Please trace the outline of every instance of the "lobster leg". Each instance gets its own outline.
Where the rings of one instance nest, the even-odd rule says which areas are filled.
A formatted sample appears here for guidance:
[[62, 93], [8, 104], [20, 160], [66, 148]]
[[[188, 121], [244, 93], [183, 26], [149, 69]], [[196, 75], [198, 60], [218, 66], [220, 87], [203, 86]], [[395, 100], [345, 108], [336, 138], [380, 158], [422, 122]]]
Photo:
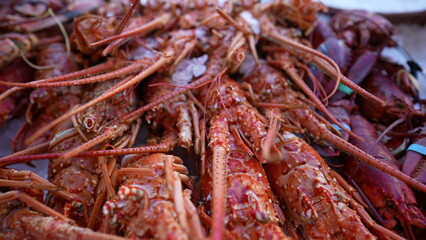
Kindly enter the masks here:
[[[115, 194], [114, 188], [111, 182], [110, 175], [110, 174], [107, 167], [107, 158], [105, 157], [98, 157], [98, 164], [100, 165], [101, 169], [102, 178], [101, 180], [106, 186], [107, 191], [108, 195], [108, 198], [112, 198]], [[115, 158], [114, 160], [111, 161], [115, 161]]]
[[60, 156], [60, 159], [66, 160], [76, 156], [80, 153], [108, 140], [112, 139], [118, 135], [119, 136], [123, 134], [127, 129], [127, 127], [122, 125], [121, 125], [114, 129], [110, 129], [105, 132], [102, 134], [97, 136], [89, 141], [86, 142], [64, 153]]
[[[115, 78], [135, 71], [141, 68], [142, 64], [138, 63], [134, 63], [121, 69], [117, 70], [107, 73], [95, 76], [85, 78], [77, 80], [73, 80], [72, 79], [107, 70], [107, 68], [112, 69], [111, 63], [116, 61], [111, 60], [109, 61], [98, 65], [91, 68], [56, 77], [48, 78], [35, 81], [27, 83], [13, 83], [1, 81], [0, 82], [1, 85], [5, 85], [17, 87], [20, 89], [25, 88], [32, 88], [53, 87], [57, 87], [72, 86], [76, 85], [93, 83]], [[66, 80], [71, 80], [73, 81], [64, 81]]]
[[196, 109], [193, 102], [191, 100], [188, 104], [188, 106], [191, 116], [194, 136], [194, 150], [196, 155], [200, 155], [201, 151], [201, 135], [199, 117], [198, 111]]
[[93, 47], [97, 46], [123, 38], [133, 36], [137, 34], [140, 36], [142, 36], [156, 29], [157, 28], [164, 26], [165, 23], [171, 18], [171, 14], [163, 14], [163, 15], [144, 25], [126, 32], [106, 38], [102, 40], [95, 42], [89, 44], [89, 47]]
[[49, 184], [38, 183], [32, 182], [27, 182], [12, 180], [8, 180], [0, 179], [0, 187], [4, 187], [21, 188], [35, 189], [51, 191], [56, 191], [61, 190], [61, 189], [55, 186], [53, 187]]
[[134, 10], [138, 5], [138, 1], [137, 0], [133, 0], [129, 9], [127, 10], [125, 15], [118, 26], [118, 27], [115, 33], [118, 34], [120, 34], [128, 22], [129, 19]]
[[139, 63], [134, 63], [120, 69], [103, 74], [95, 76], [85, 78], [81, 79], [66, 81], [44, 82], [38, 83], [40, 82], [33, 82], [25, 84], [14, 84], [14, 86], [23, 87], [32, 87], [36, 88], [49, 87], [61, 87], [79, 85], [83, 84], [87, 84], [99, 82], [111, 79], [131, 73], [136, 71], [140, 69], [143, 65]]
[[53, 190], [54, 194], [55, 194], [67, 200], [77, 200], [76, 196], [72, 194], [65, 191], [60, 191], [61, 189], [56, 186], [33, 172], [29, 171], [19, 171], [12, 169], [0, 169], [0, 179], [15, 180], [22, 181], [29, 180], [33, 182], [39, 183]]
[[131, 168], [123, 167], [118, 171], [118, 175], [119, 177], [123, 177], [129, 175], [136, 175], [136, 174], [140, 176], [154, 177], [155, 175], [155, 174], [152, 169], [146, 168]]
[[172, 165], [174, 160], [172, 156], [168, 156], [165, 160], [166, 181], [172, 193], [174, 202], [174, 208], [176, 212], [177, 216], [177, 217], [182, 228], [187, 234], [189, 234], [188, 229], [189, 229], [187, 219], [186, 212], [184, 204], [182, 185], [181, 179], [179, 177], [178, 173], [174, 170]]
[[[108, 162], [108, 164], [107, 169], [102, 171], [102, 177], [100, 182], [98, 186], [97, 192], [96, 199], [91, 212], [87, 225], [87, 227], [93, 229], [100, 212], [101, 212], [103, 204], [108, 192], [108, 199], [111, 199], [114, 195], [115, 197], [115, 189], [114, 191], [116, 179], [112, 177], [117, 176], [114, 173], [118, 172], [118, 168], [117, 161], [113, 160], [112, 160]], [[106, 185], [108, 186], [109, 183], [110, 187], [106, 187], [104, 186]], [[107, 188], [107, 191], [105, 191], [105, 188]], [[114, 183], [114, 187], [113, 185], [112, 183]]]
[[178, 116], [177, 127], [179, 130], [179, 145], [187, 149], [189, 149], [192, 144], [192, 132], [191, 128], [192, 128], [191, 120], [191, 116], [190, 116], [188, 107], [184, 105], [179, 105], [181, 106], [177, 106]]
[[191, 229], [191, 232], [195, 234], [195, 239], [204, 239], [206, 234], [203, 230], [201, 223], [201, 221], [196, 208], [191, 200], [191, 192], [188, 188], [183, 191], [183, 198], [185, 210], [187, 213], [189, 220], [189, 225]]
[[13, 190], [15, 191], [11, 191], [4, 193], [3, 192], [0, 196], [0, 204], [3, 204], [17, 199], [29, 206], [47, 215], [54, 216], [68, 222], [73, 222], [72, 220], [68, 218], [56, 211], [41, 203], [32, 197], [26, 194], [19, 191]]

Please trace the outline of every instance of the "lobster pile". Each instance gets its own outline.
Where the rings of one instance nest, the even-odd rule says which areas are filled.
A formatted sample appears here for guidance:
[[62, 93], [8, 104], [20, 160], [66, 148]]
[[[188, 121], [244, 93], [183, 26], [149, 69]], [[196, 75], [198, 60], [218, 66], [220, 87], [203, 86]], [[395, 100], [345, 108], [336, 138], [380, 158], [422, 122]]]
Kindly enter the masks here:
[[[11, 118], [25, 118], [12, 143], [13, 153], [0, 158], [0, 239], [69, 238], [76, 239], [251, 239], [417, 239], [426, 233], [426, 208], [425, 109], [418, 97], [417, 70], [412, 60], [410, 71], [382, 56], [383, 48], [398, 46], [392, 37], [396, 30], [385, 18], [363, 11], [348, 11], [335, 14], [326, 22], [316, 16], [328, 8], [315, 0], [273, 1], [156, 1], [120, 0], [98, 1], [37, 1], [7, 0], [0, 7], [0, 124], [6, 125]], [[16, 163], [35, 165], [42, 159], [50, 159], [47, 179], [30, 171], [20, 171], [7, 166]]]

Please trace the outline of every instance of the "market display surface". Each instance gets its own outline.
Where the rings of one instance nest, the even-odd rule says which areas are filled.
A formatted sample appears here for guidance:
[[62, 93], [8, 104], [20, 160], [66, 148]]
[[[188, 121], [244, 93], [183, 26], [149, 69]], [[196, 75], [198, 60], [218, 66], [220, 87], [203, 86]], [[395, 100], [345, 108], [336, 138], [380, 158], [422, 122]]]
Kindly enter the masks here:
[[0, 239], [353, 239], [422, 239], [426, 234], [426, 150], [425, 104], [419, 96], [421, 68], [412, 58], [402, 65], [383, 55], [384, 49], [402, 49], [395, 40], [396, 28], [385, 18], [363, 10], [345, 10], [327, 16], [327, 7], [319, 1], [140, 1], [136, 0], [84, 1], [36, 1], [9, 0], [0, 2], [0, 125], [14, 140], [2, 140], [3, 145], [11, 145], [12, 153], [0, 156]]

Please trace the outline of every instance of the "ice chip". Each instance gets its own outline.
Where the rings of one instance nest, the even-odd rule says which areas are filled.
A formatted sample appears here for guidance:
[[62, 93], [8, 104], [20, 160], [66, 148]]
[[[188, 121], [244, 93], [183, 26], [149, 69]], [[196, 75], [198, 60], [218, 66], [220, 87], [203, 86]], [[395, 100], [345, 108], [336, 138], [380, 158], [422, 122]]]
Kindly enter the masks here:
[[245, 21], [246, 21], [249, 26], [251, 30], [254, 34], [259, 34], [260, 32], [260, 22], [255, 18], [253, 16], [250, 12], [246, 11], [244, 11], [240, 13], [240, 17]]

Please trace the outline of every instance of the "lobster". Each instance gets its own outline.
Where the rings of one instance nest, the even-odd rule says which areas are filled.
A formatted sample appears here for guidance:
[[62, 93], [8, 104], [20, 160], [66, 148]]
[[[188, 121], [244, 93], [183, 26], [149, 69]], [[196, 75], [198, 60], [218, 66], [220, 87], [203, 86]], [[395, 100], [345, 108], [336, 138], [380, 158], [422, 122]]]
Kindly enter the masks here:
[[[423, 127], [418, 135], [416, 140], [406, 149], [405, 156], [403, 156], [402, 171], [408, 175], [422, 182], [426, 182], [425, 172], [425, 154], [423, 150], [426, 145], [424, 135], [425, 137], [425, 127]], [[426, 195], [421, 192], [415, 191], [415, 195], [418, 203], [419, 208], [424, 212], [426, 200]], [[420, 230], [418, 229], [413, 229], [420, 231], [415, 231], [415, 236], [423, 236], [425, 229]]]
[[284, 25], [286, 27], [294, 25], [298, 26], [302, 31], [311, 32], [314, 25], [317, 20], [317, 13], [321, 11], [327, 11], [327, 7], [320, 2], [314, 1], [300, 1], [291, 3], [286, 1], [276, 0], [274, 1], [270, 1], [261, 6], [262, 9], [259, 11], [266, 11], [270, 12], [273, 16], [279, 16], [279, 20], [278, 24]]
[[189, 199], [189, 190], [182, 191], [182, 182], [188, 183], [188, 172], [181, 159], [172, 155], [167, 155], [160, 153], [145, 155], [129, 155], [124, 158], [118, 174], [121, 184], [117, 195], [112, 199], [106, 202], [103, 207], [103, 213], [110, 220], [109, 224], [121, 226], [119, 229], [124, 231], [124, 235], [129, 238], [181, 239], [199, 239], [203, 238], [200, 222], [194, 212], [189, 212], [189, 209], [195, 209], [195, 207]]
[[[100, 164], [98, 164], [97, 158], [91, 157], [82, 157], [80, 158], [73, 158], [66, 160], [58, 159], [60, 158], [52, 159], [49, 163], [49, 181], [62, 189], [77, 196], [77, 199], [68, 200], [49, 193], [46, 198], [46, 204], [59, 212], [63, 213], [68, 217], [75, 220], [80, 226], [86, 226], [89, 221], [89, 217], [94, 206], [97, 186], [99, 185], [101, 170]], [[84, 143], [84, 139], [72, 127], [71, 122], [66, 122], [57, 127], [53, 132], [55, 136], [61, 136], [53, 139], [50, 143], [49, 152], [61, 152]]]
[[[224, 75], [217, 94], [201, 93], [202, 98], [206, 98], [208, 105], [218, 109], [210, 116], [209, 141], [209, 148], [204, 165], [204, 175], [201, 180], [203, 197], [208, 200], [205, 203], [212, 216], [212, 236], [217, 239], [222, 237], [224, 233], [224, 227], [228, 230], [230, 235], [239, 239], [261, 238], [284, 239], [288, 238], [278, 225], [280, 221], [278, 217], [277, 204], [274, 196], [270, 189], [266, 176], [259, 161], [252, 157], [253, 153], [244, 145], [238, 131], [229, 130], [234, 126], [242, 126], [241, 122], [248, 123], [252, 119], [248, 118], [254, 109], [247, 109], [242, 98], [231, 91], [238, 86]], [[259, 129], [254, 121], [250, 129]]]
[[[341, 158], [344, 165], [343, 170], [348, 176], [359, 187], [375, 209], [379, 216], [376, 216], [383, 225], [389, 228], [395, 228], [398, 223], [402, 225], [405, 234], [407, 238], [414, 239], [413, 234], [411, 229], [411, 225], [421, 228], [426, 228], [426, 218], [418, 208], [414, 194], [410, 187], [406, 184], [398, 179], [387, 174], [369, 165], [362, 162], [355, 158], [346, 156]], [[377, 137], [375, 129], [366, 119], [359, 115], [352, 115], [350, 119], [351, 123], [351, 128], [358, 136], [362, 137], [362, 140], [350, 138], [351, 143], [374, 156], [381, 161], [385, 162], [399, 170], [398, 162], [383, 143], [376, 141]], [[373, 182], [380, 184], [371, 184]]]

